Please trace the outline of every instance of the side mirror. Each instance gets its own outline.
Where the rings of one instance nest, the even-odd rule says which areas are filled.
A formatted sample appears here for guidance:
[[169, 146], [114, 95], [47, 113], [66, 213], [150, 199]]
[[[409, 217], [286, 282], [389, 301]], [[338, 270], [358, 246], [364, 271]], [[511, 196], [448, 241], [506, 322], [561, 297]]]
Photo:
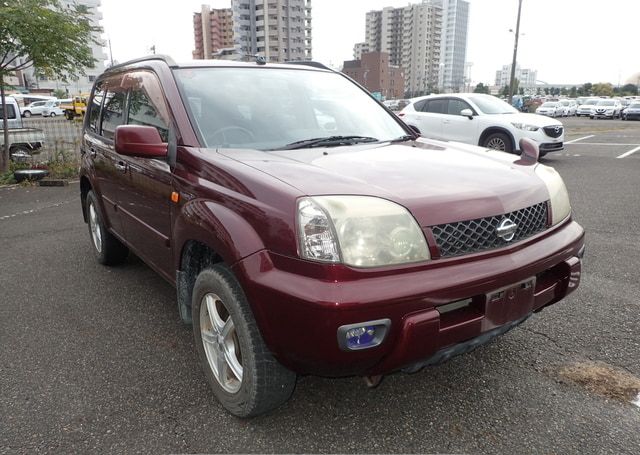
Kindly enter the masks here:
[[407, 125], [417, 136], [421, 136], [421, 134], [420, 130], [416, 127], [412, 125]]
[[473, 119], [473, 112], [472, 110], [467, 108], [468, 109], [463, 109], [460, 113], [461, 116], [464, 116], [469, 118], [470, 120]]
[[521, 158], [515, 162], [515, 164], [526, 165], [533, 165], [537, 163], [540, 155], [539, 148], [538, 144], [534, 141], [528, 138], [522, 138], [519, 143], [520, 148], [521, 152]]
[[119, 154], [129, 156], [148, 158], [162, 158], [167, 156], [168, 152], [168, 144], [163, 142], [158, 131], [155, 127], [138, 125], [119, 125], [115, 131], [115, 151]]

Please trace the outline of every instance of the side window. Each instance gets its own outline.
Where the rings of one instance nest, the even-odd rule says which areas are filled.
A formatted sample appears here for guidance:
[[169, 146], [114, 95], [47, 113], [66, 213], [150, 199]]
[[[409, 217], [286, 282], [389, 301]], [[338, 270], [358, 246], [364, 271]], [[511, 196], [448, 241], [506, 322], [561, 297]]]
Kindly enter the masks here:
[[[14, 106], [11, 104], [7, 104], [7, 116], [8, 120], [16, 119], [16, 115]], [[0, 121], [2, 120], [3, 116], [3, 109], [1, 103], [0, 105]]]
[[155, 127], [158, 131], [163, 142], [168, 142], [169, 122], [169, 117], [168, 112], [160, 84], [157, 78], [153, 73], [146, 71], [140, 71], [128, 74], [125, 78], [125, 84], [130, 90], [127, 124], [150, 126]]
[[435, 113], [444, 114], [447, 112], [447, 108], [448, 100], [444, 99], [436, 99], [432, 100], [429, 100], [423, 111], [431, 113]]
[[425, 109], [424, 108], [427, 102], [427, 100], [423, 100], [416, 102], [414, 105], [414, 109], [419, 112], [425, 111]]
[[[90, 131], [99, 134], [99, 122], [100, 110], [104, 95], [103, 87], [104, 83], [100, 81], [100, 83], [96, 85], [91, 103], [88, 107], [88, 126]], [[60, 102], [56, 102], [56, 106], [59, 106]]]
[[448, 114], [451, 115], [461, 115], [461, 111], [465, 109], [471, 109], [471, 106], [466, 103], [465, 101], [457, 99], [450, 99], [448, 103]]
[[104, 97], [104, 102], [101, 114], [101, 135], [108, 139], [113, 139], [115, 134], [116, 127], [124, 123], [124, 112], [126, 97], [126, 91], [121, 82], [123, 76], [116, 76], [106, 81], [106, 87]]

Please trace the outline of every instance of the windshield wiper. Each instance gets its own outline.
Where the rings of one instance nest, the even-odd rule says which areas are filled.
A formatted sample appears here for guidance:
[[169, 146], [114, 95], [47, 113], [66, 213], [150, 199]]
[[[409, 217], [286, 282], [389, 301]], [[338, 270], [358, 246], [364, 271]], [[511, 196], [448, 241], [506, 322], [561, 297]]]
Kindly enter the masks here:
[[417, 138], [416, 136], [408, 135], [403, 135], [405, 136], [401, 136], [390, 141], [392, 143], [404, 142], [409, 141], [415, 140]]
[[333, 136], [318, 138], [314, 138], [293, 142], [284, 146], [270, 150], [290, 150], [306, 148], [321, 147], [327, 147], [345, 145], [350, 145], [359, 143], [378, 142], [379, 140], [373, 137], [359, 136]]

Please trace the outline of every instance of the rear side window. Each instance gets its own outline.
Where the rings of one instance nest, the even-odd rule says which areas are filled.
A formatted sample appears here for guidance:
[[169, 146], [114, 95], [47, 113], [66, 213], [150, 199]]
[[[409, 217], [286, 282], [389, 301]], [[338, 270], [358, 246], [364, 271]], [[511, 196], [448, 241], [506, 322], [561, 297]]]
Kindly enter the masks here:
[[[98, 134], [99, 132], [99, 121], [101, 104], [104, 97], [103, 86], [103, 82], [101, 82], [96, 85], [91, 103], [88, 107], [88, 127], [91, 132]], [[58, 105], [61, 103], [57, 102], [56, 104]]]
[[127, 124], [149, 126], [155, 127], [158, 131], [161, 137], [163, 142], [168, 142], [168, 134], [169, 116], [168, 111], [159, 81], [153, 73], [146, 71], [139, 71], [128, 74], [125, 78], [125, 86], [130, 87]]
[[124, 123], [124, 112], [127, 92], [122, 83], [122, 75], [118, 75], [106, 80], [106, 84], [104, 98], [104, 102], [101, 114], [101, 135], [108, 139], [114, 139], [115, 131], [116, 127]]
[[423, 111], [431, 113], [436, 113], [443, 114], [447, 113], [448, 106], [448, 100], [444, 99], [435, 99], [433, 100], [429, 100], [426, 106], [426, 111], [424, 108]]
[[423, 109], [427, 102], [427, 100], [423, 100], [416, 102], [414, 105], [414, 109], [417, 111], [423, 111]]

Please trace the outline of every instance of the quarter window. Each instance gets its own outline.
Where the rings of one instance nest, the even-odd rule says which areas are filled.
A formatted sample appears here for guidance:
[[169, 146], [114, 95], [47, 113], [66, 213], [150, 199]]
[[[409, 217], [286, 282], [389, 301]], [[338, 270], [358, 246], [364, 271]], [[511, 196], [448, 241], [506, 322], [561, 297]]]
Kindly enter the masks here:
[[[88, 107], [88, 125], [90, 131], [97, 134], [99, 131], [99, 124], [98, 122], [100, 114], [100, 109], [104, 97], [103, 84], [102, 82], [97, 84], [95, 88], [91, 103]], [[58, 101], [56, 104], [57, 105], [61, 104]]]

